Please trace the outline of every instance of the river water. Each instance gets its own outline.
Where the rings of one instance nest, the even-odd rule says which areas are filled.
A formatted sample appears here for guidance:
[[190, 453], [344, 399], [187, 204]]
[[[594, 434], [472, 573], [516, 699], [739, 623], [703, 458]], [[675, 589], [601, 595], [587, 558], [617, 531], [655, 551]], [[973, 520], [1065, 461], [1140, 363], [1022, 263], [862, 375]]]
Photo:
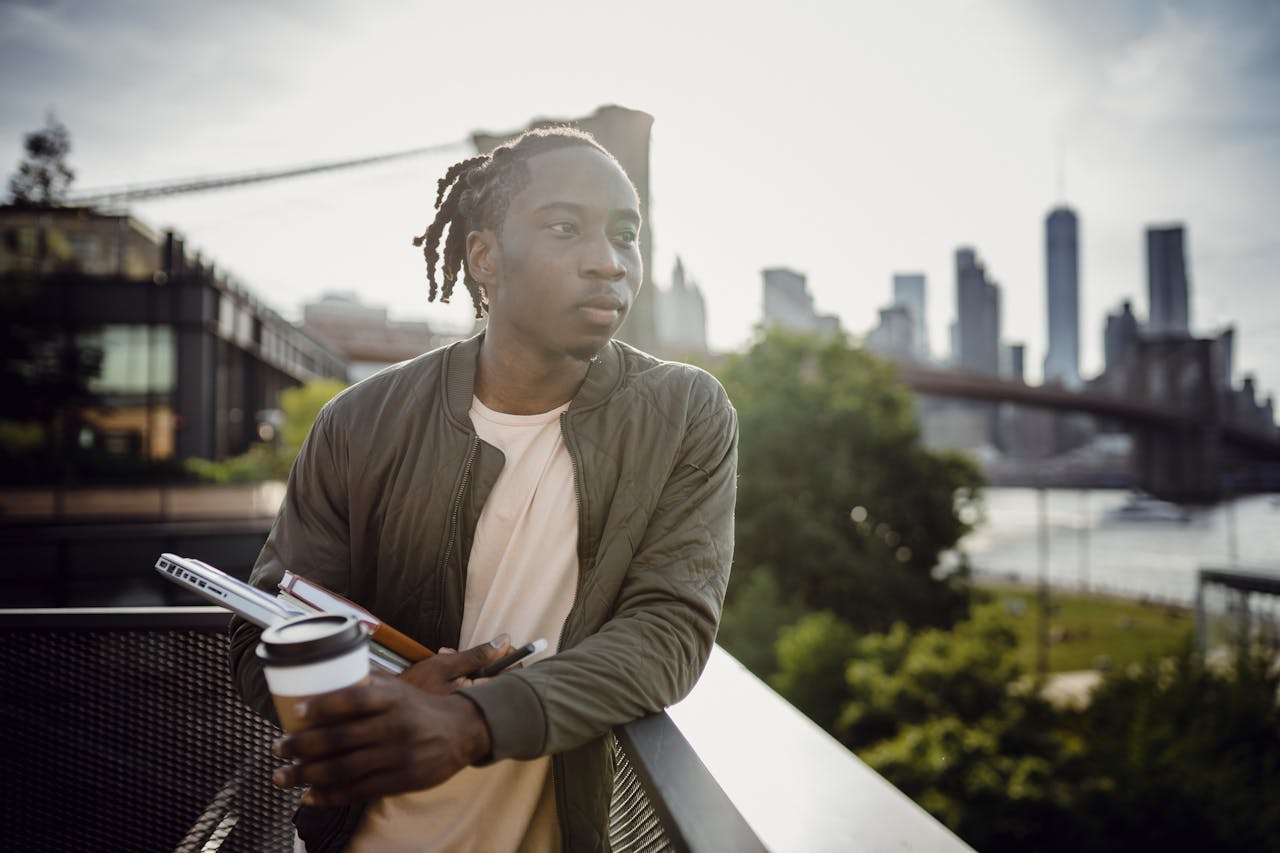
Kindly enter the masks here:
[[[1126, 491], [1087, 490], [1045, 490], [1048, 537], [1048, 577], [1051, 585], [1190, 604], [1194, 600], [1198, 568], [1234, 568], [1280, 576], [1280, 497], [1264, 495], [1242, 497], [1210, 507], [1186, 508], [1182, 519], [1167, 505], [1145, 513], [1118, 513], [1131, 498]], [[989, 488], [984, 492], [984, 511], [976, 530], [960, 542], [977, 576], [1001, 576], [1034, 583], [1040, 575], [1039, 496], [1035, 489]]]

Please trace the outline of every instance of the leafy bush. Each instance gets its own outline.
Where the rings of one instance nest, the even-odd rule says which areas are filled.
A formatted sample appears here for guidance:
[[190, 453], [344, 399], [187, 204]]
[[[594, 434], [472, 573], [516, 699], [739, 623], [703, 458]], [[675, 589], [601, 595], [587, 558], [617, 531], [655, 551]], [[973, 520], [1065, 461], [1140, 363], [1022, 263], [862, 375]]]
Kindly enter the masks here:
[[1159, 849], [1165, 851], [1280, 851], [1280, 670], [1274, 650], [1239, 651], [1230, 665], [1207, 667], [1189, 647], [1180, 656], [1113, 673], [1106, 678], [1077, 722], [1077, 731], [1089, 744], [1089, 768], [1098, 781], [1080, 816], [1092, 825], [1098, 850]]
[[745, 579], [732, 606], [725, 608], [719, 627], [717, 642], [732, 653], [736, 659], [762, 679], [767, 679], [778, 670], [776, 646], [779, 633], [785, 626], [799, 619], [805, 612], [803, 605], [793, 599], [787, 599], [782, 594], [775, 576], [769, 572], [756, 572]]

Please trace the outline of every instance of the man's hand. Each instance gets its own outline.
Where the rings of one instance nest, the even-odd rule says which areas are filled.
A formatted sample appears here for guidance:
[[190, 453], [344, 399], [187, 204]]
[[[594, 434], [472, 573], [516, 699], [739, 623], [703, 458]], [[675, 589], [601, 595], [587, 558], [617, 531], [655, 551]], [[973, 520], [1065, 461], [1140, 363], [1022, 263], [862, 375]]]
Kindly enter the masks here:
[[[307, 700], [300, 709], [306, 728], [277, 739], [272, 752], [297, 763], [275, 770], [272, 781], [280, 788], [312, 785], [302, 800], [308, 805], [333, 806], [438, 786], [463, 768], [486, 758], [492, 751], [489, 729], [477, 707], [463, 695], [432, 695], [404, 680], [378, 674], [369, 682]], [[468, 652], [445, 657], [464, 657]]]
[[440, 648], [440, 653], [415, 664], [401, 674], [401, 679], [432, 695], [443, 696], [474, 683], [467, 675], [505, 656], [512, 648], [508, 635], [504, 633], [492, 641], [461, 652]]

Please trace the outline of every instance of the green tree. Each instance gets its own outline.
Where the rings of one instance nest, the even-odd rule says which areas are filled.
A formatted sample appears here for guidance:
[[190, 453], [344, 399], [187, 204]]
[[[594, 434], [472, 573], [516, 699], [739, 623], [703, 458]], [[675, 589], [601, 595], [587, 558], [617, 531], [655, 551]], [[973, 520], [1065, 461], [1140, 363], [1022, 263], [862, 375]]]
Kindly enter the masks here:
[[949, 624], [966, 613], [967, 597], [960, 583], [933, 575], [941, 553], [953, 546], [969, 528], [960, 517], [961, 504], [975, 500], [981, 479], [974, 465], [961, 455], [931, 452], [921, 445], [911, 393], [896, 381], [893, 367], [840, 337], [816, 338], [771, 331], [743, 354], [731, 356], [718, 372], [740, 414], [740, 447], [735, 572], [729, 593], [730, 610], [755, 572], [773, 573], [779, 588], [813, 611], [828, 610], [859, 631], [883, 630], [899, 619], [914, 624]]
[[784, 596], [775, 576], [768, 572], [756, 572], [746, 577], [731, 607], [724, 608], [716, 642], [731, 650], [737, 660], [759, 676], [766, 677], [777, 671], [777, 640], [782, 629], [801, 618], [806, 612], [803, 604], [793, 597]]
[[778, 672], [769, 679], [772, 686], [785, 698], [826, 730], [833, 731], [848, 696], [844, 673], [849, 660], [856, 652], [858, 641], [855, 631], [829, 611], [807, 614], [779, 632], [776, 645]]
[[1096, 850], [1158, 849], [1164, 851], [1280, 851], [1280, 670], [1274, 650], [1240, 651], [1231, 665], [1206, 666], [1189, 647], [1181, 656], [1109, 673], [1078, 722], [1078, 734], [1089, 746], [1088, 766], [1095, 777], [1091, 796], [1080, 808], [1081, 817], [1091, 825]]
[[1059, 715], [1025, 679], [1016, 659], [1016, 636], [1007, 624], [990, 614], [944, 630], [928, 629], [912, 634], [901, 622], [885, 635], [868, 635], [857, 640], [844, 671], [845, 702], [833, 732], [882, 775], [984, 853], [1020, 850], [1076, 850], [1084, 835], [1074, 807], [1083, 790], [1084, 745], [1079, 739], [1063, 736]]
[[65, 126], [51, 114], [46, 117], [45, 127], [24, 136], [25, 155], [14, 175], [10, 178], [9, 188], [13, 201], [20, 204], [57, 205], [64, 203], [75, 173], [67, 164], [66, 160], [71, 148], [70, 134]]
[[281, 432], [283, 450], [291, 466], [314, 422], [325, 404], [348, 386], [345, 382], [332, 379], [311, 380], [302, 385], [283, 390], [279, 396], [279, 405], [284, 414], [284, 422]]

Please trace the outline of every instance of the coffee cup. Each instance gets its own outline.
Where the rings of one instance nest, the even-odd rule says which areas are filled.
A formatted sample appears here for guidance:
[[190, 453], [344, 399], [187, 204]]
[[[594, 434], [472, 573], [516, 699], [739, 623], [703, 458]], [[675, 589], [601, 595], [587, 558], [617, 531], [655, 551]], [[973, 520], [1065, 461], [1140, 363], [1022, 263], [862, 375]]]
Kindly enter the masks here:
[[368, 629], [352, 616], [333, 614], [317, 614], [293, 618], [267, 628], [262, 633], [256, 653], [262, 663], [267, 683], [284, 731], [296, 731], [304, 727], [296, 711], [298, 703], [369, 679]]

